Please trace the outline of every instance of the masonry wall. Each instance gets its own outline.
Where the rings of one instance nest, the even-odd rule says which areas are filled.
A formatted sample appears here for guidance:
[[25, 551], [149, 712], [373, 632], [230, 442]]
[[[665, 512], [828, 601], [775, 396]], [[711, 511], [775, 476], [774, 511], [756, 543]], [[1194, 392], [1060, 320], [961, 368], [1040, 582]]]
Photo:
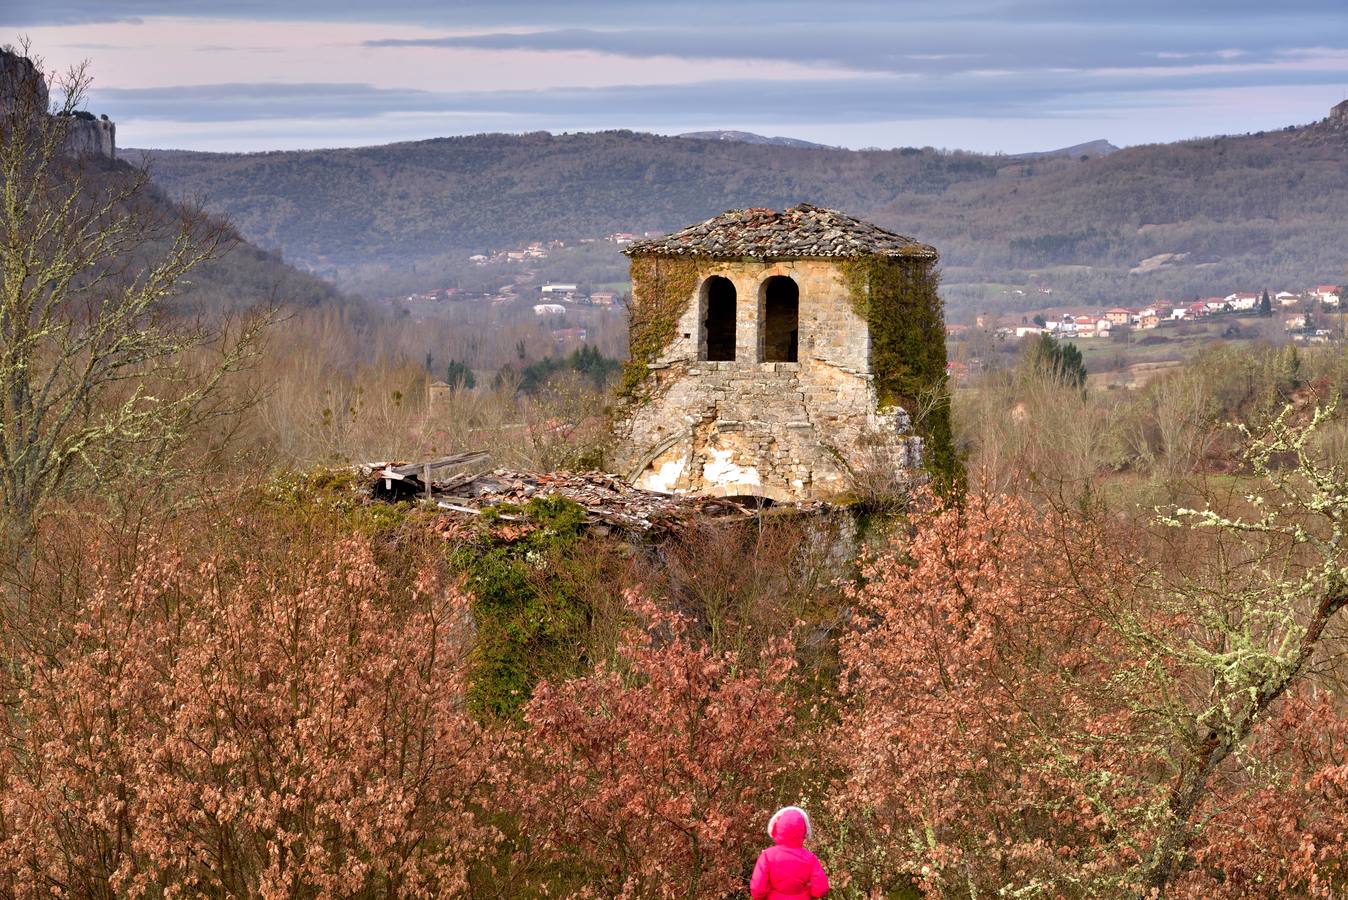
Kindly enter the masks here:
[[[907, 470], [920, 464], [920, 440], [911, 434], [909, 418], [903, 410], [878, 411], [870, 367], [868, 326], [853, 310], [844, 280], [835, 263], [825, 260], [707, 262], [679, 320], [673, 339], [651, 366], [642, 400], [632, 402], [616, 426], [616, 442], [612, 455], [615, 470], [642, 487], [663, 491], [683, 491], [715, 495], [757, 495], [779, 500], [832, 498], [854, 490], [856, 476]], [[759, 362], [763, 330], [761, 285], [774, 274], [792, 277], [799, 287], [798, 362]], [[729, 279], [736, 288], [736, 360], [711, 362], [699, 360], [703, 282], [715, 274]], [[641, 304], [643, 284], [633, 285], [634, 303]]]

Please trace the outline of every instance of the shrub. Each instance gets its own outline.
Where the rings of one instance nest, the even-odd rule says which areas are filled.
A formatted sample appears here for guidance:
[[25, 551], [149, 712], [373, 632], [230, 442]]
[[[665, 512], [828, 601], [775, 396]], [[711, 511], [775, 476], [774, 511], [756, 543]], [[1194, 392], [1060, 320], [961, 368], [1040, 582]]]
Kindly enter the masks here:
[[466, 892], [470, 863], [493, 846], [496, 834], [477, 817], [491, 745], [463, 709], [464, 601], [428, 554], [380, 562], [381, 551], [359, 536], [329, 541], [331, 534], [291, 522], [282, 534], [231, 513], [214, 530], [215, 546], [199, 552], [200, 539], [157, 534], [87, 548], [91, 576], [77, 588], [66, 635], [52, 635], [49, 654], [30, 653], [13, 669], [25, 673], [7, 692], [11, 701], [0, 758], [0, 889], [8, 896], [446, 896]]
[[794, 703], [784, 687], [792, 668], [787, 646], [755, 670], [743, 670], [733, 654], [716, 654], [690, 637], [687, 620], [653, 614], [651, 632], [629, 635], [614, 666], [601, 665], [587, 675], [568, 682], [541, 684], [527, 707], [517, 769], [525, 774], [528, 788], [513, 792], [519, 815], [542, 855], [574, 874], [578, 897], [722, 897], [743, 889], [776, 784], [793, 749]]

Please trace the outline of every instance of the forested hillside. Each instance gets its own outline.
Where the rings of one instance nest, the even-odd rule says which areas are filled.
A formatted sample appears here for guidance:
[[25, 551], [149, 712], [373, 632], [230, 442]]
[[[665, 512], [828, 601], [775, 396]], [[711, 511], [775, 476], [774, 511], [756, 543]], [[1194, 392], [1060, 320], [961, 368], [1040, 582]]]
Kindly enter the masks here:
[[[944, 255], [947, 294], [956, 301], [1017, 303], [1007, 286], [1036, 283], [1086, 302], [1217, 294], [1272, 285], [1294, 287], [1341, 279], [1348, 259], [1348, 229], [1344, 229], [1348, 133], [1325, 122], [1278, 132], [1135, 147], [1098, 158], [1028, 159], [910, 148], [882, 151], [800, 148], [662, 137], [628, 132], [576, 134], [481, 135], [354, 149], [236, 154], [150, 151], [156, 179], [173, 193], [204, 196], [212, 208], [227, 213], [248, 238], [304, 266], [340, 278], [346, 269], [377, 264], [399, 267], [432, 259], [452, 259], [525, 241], [601, 236], [611, 231], [668, 230], [736, 206], [787, 206], [803, 200], [846, 210], [937, 245]], [[1141, 264], [1160, 254], [1175, 254], [1163, 263]]]
[[[300, 271], [285, 262], [274, 252], [262, 250], [242, 238], [230, 222], [219, 223], [225, 234], [218, 255], [196, 268], [191, 277], [178, 285], [174, 301], [178, 310], [221, 312], [268, 304], [298, 308], [339, 305], [350, 306], [359, 302], [343, 296], [332, 284], [308, 272]], [[149, 217], [167, 223], [174, 221], [180, 214], [173, 199], [163, 190], [150, 187], [137, 198]], [[83, 174], [92, 186], [126, 178], [130, 172], [127, 162], [90, 158]], [[161, 236], [149, 239], [141, 253], [164, 252], [167, 248], [168, 232]]]

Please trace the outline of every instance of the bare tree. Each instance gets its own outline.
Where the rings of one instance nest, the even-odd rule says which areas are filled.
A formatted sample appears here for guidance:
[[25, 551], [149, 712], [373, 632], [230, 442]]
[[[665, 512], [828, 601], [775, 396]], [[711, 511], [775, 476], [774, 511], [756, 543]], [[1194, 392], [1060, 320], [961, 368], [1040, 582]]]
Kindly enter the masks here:
[[[1267, 718], [1273, 705], [1302, 682], [1324, 677], [1341, 664], [1342, 610], [1348, 606], [1348, 474], [1339, 458], [1325, 455], [1317, 440], [1326, 429], [1342, 420], [1333, 401], [1304, 411], [1289, 404], [1261, 431], [1239, 426], [1245, 440], [1243, 456], [1254, 482], [1246, 499], [1248, 514], [1230, 516], [1215, 509], [1176, 509], [1162, 524], [1208, 531], [1218, 538], [1207, 573], [1157, 579], [1158, 594], [1176, 620], [1191, 626], [1172, 635], [1141, 630], [1130, 636], [1159, 657], [1170, 657], [1195, 677], [1197, 706], [1176, 718], [1183, 740], [1176, 757], [1177, 771], [1164, 796], [1164, 812], [1155, 825], [1155, 842], [1143, 864], [1144, 883], [1162, 897], [1185, 865], [1193, 864], [1189, 852], [1204, 824], [1205, 809], [1226, 761], [1245, 752], [1257, 724]], [[1184, 688], [1177, 681], [1172, 694], [1181, 696]]]
[[34, 521], [44, 504], [85, 476], [159, 466], [203, 418], [217, 412], [221, 381], [248, 357], [268, 317], [227, 325], [208, 325], [173, 315], [167, 304], [191, 270], [227, 249], [234, 233], [196, 208], [171, 204], [155, 192], [144, 169], [76, 151], [69, 138], [91, 81], [83, 64], [51, 79], [60, 102], [51, 102], [42, 62], [27, 57], [5, 55], [0, 90], [0, 519], [5, 537], [23, 547], [32, 537]]

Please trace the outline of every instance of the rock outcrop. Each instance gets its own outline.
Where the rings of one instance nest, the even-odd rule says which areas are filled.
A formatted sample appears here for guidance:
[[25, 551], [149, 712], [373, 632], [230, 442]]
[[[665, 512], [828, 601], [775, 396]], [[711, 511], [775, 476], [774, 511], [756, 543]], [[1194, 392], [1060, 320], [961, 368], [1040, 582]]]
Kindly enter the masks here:
[[[0, 109], [10, 109], [21, 97], [46, 107], [50, 101], [47, 85], [31, 60], [0, 48]], [[29, 96], [36, 93], [36, 97]]]
[[[38, 109], [50, 109], [50, 93], [42, 74], [30, 59], [0, 48], [0, 110], [11, 110], [18, 104], [25, 104]], [[111, 159], [116, 159], [115, 125], [106, 115], [99, 117], [85, 111], [77, 111], [67, 116], [66, 148], [71, 154], [100, 156]]]
[[80, 112], [72, 116], [67, 137], [67, 147], [73, 154], [88, 155], [97, 155], [112, 159], [116, 158], [115, 124], [106, 115], [95, 118], [92, 114]]

